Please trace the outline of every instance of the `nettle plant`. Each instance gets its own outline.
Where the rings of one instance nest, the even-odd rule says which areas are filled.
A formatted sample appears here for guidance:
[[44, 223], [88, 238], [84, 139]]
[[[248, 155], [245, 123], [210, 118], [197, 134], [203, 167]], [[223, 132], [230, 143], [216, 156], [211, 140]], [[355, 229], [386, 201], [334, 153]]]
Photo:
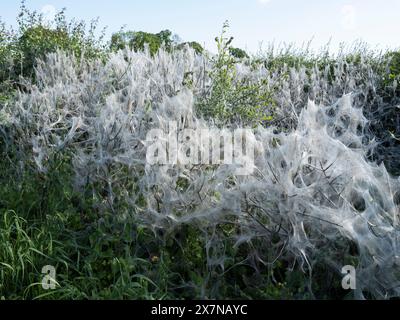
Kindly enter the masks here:
[[[371, 297], [383, 299], [400, 295], [399, 257], [399, 227], [398, 223], [400, 182], [388, 173], [385, 167], [369, 160], [369, 156], [378, 146], [368, 129], [368, 115], [373, 106], [384, 107], [375, 89], [380, 78], [367, 62], [350, 63], [340, 56], [335, 64], [324, 67], [290, 67], [285, 64], [270, 71], [265, 63], [254, 64], [238, 60], [229, 53], [230, 40], [223, 33], [218, 42], [219, 53], [213, 58], [198, 54], [189, 46], [169, 52], [162, 48], [153, 54], [148, 50], [135, 52], [127, 49], [110, 54], [107, 60], [82, 58], [60, 51], [49, 54], [36, 65], [35, 82], [27, 83], [27, 90], [20, 92], [14, 102], [2, 110], [4, 121], [0, 123], [0, 128], [7, 136], [6, 144], [16, 149], [12, 159], [22, 174], [29, 172], [37, 175], [39, 186], [50, 188], [60, 169], [67, 167], [70, 179], [63, 178], [63, 183], [70, 185], [82, 201], [89, 199], [93, 210], [100, 218], [111, 213], [122, 221], [129, 219], [154, 232], [154, 238], [164, 244], [172, 240], [179, 245], [188, 239], [175, 237], [177, 231], [191, 227], [204, 254], [204, 273], [197, 274], [196, 288], [202, 298], [222, 297], [222, 282], [230, 270], [243, 266], [270, 271], [271, 281], [277, 281], [273, 268], [278, 264], [288, 270], [301, 272], [306, 280], [304, 290], [310, 297], [319, 297], [331, 285], [322, 280], [334, 271], [338, 274], [344, 265], [353, 264], [357, 273], [357, 288], [353, 293], [356, 298]], [[254, 165], [250, 175], [238, 175], [235, 166], [202, 163], [192, 164], [150, 165], [146, 160], [149, 132], [155, 128], [167, 133], [170, 122], [176, 123], [176, 131], [243, 127], [253, 127]], [[170, 286], [183, 285], [178, 280]], [[237, 262], [237, 256], [246, 258]]]

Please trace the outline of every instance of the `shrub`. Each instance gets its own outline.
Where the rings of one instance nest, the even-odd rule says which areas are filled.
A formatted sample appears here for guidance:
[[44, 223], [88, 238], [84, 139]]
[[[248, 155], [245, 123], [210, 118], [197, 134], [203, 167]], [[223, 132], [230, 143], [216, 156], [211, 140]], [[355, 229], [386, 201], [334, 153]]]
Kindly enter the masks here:
[[400, 51], [396, 51], [398, 52], [389, 52], [385, 55], [385, 59], [387, 64], [386, 74], [384, 77], [384, 85], [392, 87], [395, 91], [399, 92], [400, 88]]
[[[272, 119], [274, 104], [270, 90], [265, 84], [264, 80], [260, 78], [252, 79], [249, 75], [251, 71], [249, 66], [244, 65], [238, 66], [236, 57], [231, 52], [231, 45], [233, 38], [226, 38], [228, 24], [225, 23], [220, 37], [216, 38], [216, 42], [218, 51], [217, 55], [211, 58], [210, 84], [205, 96], [200, 99], [198, 105], [198, 110], [207, 118], [212, 118], [223, 123], [233, 123], [238, 121], [246, 125], [256, 126]], [[238, 69], [239, 66], [242, 70]]]
[[185, 42], [176, 46], [177, 49], [180, 50], [184, 48], [187, 45], [195, 50], [196, 53], [200, 55], [201, 54], [203, 54], [204, 50], [204, 49], [199, 43], [195, 42]]
[[78, 22], [68, 21], [65, 15], [65, 10], [58, 12], [54, 21], [50, 23], [44, 21], [43, 16], [35, 11], [31, 12], [25, 5], [24, 0], [21, 5], [21, 9], [18, 19], [18, 30], [15, 32], [6, 29], [4, 25], [0, 25], [0, 60], [7, 63], [1, 65], [0, 76], [3, 81], [8, 81], [14, 84], [19, 84], [19, 76], [33, 77], [37, 59], [43, 59], [49, 53], [59, 50], [63, 50], [79, 57], [91, 58], [103, 57], [106, 53], [104, 45], [102, 41], [104, 33], [98, 38], [95, 33], [98, 24], [96, 20], [92, 21], [89, 29], [86, 32], [86, 24], [82, 21]]
[[249, 58], [249, 55], [243, 49], [231, 47], [229, 49], [229, 53], [234, 57], [238, 59], [242, 59]]

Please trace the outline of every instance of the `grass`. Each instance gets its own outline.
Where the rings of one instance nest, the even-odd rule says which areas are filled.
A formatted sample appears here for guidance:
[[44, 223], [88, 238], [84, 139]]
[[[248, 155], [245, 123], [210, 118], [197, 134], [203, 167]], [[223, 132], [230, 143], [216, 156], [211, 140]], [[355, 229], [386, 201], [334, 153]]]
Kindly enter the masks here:
[[[304, 276], [301, 271], [287, 276], [285, 264], [278, 264], [273, 268], [259, 268], [262, 272], [255, 272], [254, 267], [245, 259], [250, 248], [245, 245], [235, 248], [233, 243], [226, 243], [228, 261], [225, 270], [209, 268], [206, 264], [205, 239], [196, 227], [188, 225], [176, 230], [159, 234], [155, 238], [154, 231], [142, 226], [131, 217], [122, 217], [111, 213], [99, 216], [84, 199], [73, 193], [65, 182], [68, 177], [67, 165], [63, 171], [59, 166], [58, 173], [52, 181], [42, 181], [40, 176], [32, 173], [22, 177], [12, 176], [12, 170], [1, 170], [9, 174], [1, 176], [0, 230], [0, 299], [182, 299], [213, 298], [252, 299], [307, 298]], [[43, 290], [41, 282], [44, 276], [41, 272], [46, 264], [56, 268], [56, 290]], [[2, 158], [2, 168], [9, 164]], [[230, 226], [220, 226], [230, 232]], [[277, 280], [272, 282], [271, 275]]]
[[[15, 177], [2, 177], [0, 214], [2, 218], [0, 222], [0, 256], [2, 257], [0, 265], [0, 296], [5, 299], [67, 299], [87, 298], [92, 299], [111, 299], [134, 298], [139, 299], [160, 298], [163, 294], [158, 286], [143, 274], [142, 269], [151, 269], [152, 261], [136, 256], [134, 241], [147, 236], [144, 232], [137, 232], [137, 239], [131, 237], [136, 226], [132, 223], [116, 223], [111, 216], [99, 218], [92, 212], [86, 212], [84, 208], [76, 208], [73, 203], [73, 195], [60, 180], [40, 182], [40, 177], [31, 175], [23, 177], [21, 184], [17, 183]], [[41, 280], [44, 276], [41, 271], [44, 265], [53, 265], [57, 271], [56, 279], [59, 284], [56, 290], [46, 291], [41, 287]]]

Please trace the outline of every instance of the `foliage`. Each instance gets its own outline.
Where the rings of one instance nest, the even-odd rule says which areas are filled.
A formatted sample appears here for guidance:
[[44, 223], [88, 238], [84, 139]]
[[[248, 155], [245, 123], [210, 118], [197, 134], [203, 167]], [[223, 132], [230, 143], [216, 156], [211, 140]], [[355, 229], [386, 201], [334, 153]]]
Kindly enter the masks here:
[[238, 59], [242, 59], [249, 58], [249, 56], [244, 50], [239, 48], [229, 47], [229, 53], [234, 57]]
[[234, 38], [227, 38], [226, 33], [229, 25], [225, 23], [220, 37], [216, 38], [216, 42], [218, 51], [217, 55], [211, 58], [212, 69], [210, 72], [211, 83], [205, 97], [199, 101], [198, 108], [205, 117], [210, 117], [218, 121], [234, 123], [232, 122], [239, 121], [248, 124], [256, 125], [271, 120], [274, 104], [272, 99], [270, 90], [262, 79], [255, 81], [251, 81], [246, 73], [240, 74], [237, 63], [236, 58], [232, 53], [230, 46]]
[[172, 32], [168, 30], [164, 30], [156, 34], [149, 33], [140, 31], [136, 32], [129, 31], [125, 32], [122, 31], [118, 33], [113, 34], [111, 41], [111, 50], [119, 50], [123, 49], [127, 47], [136, 51], [143, 51], [147, 45], [152, 55], [156, 54], [163, 44], [167, 50], [171, 50], [174, 43], [172, 36]]
[[110, 46], [111, 50], [116, 51], [121, 50], [127, 48], [137, 51], [141, 51], [145, 50], [146, 46], [148, 47], [152, 56], [156, 54], [163, 45], [167, 51], [171, 51], [173, 49], [182, 50], [185, 46], [189, 46], [195, 50], [197, 54], [202, 54], [204, 50], [202, 46], [198, 43], [194, 41], [190, 42], [186, 42], [180, 43], [176, 40], [177, 36], [172, 34], [172, 32], [168, 30], [164, 30], [156, 34], [139, 31], [140, 32], [126, 31], [121, 31], [112, 35]]
[[387, 59], [387, 72], [386, 70], [387, 75], [384, 79], [385, 86], [386, 85], [388, 85], [393, 86], [393, 82], [395, 87], [393, 87], [395, 91], [400, 89], [399, 85], [398, 84], [400, 80], [400, 54], [399, 50], [394, 52], [388, 52], [385, 56], [386, 61]]
[[194, 49], [197, 54], [199, 54], [199, 55], [204, 53], [204, 48], [197, 42], [191, 41], [193, 42], [185, 42], [180, 44], [175, 47], [179, 50], [180, 50], [186, 46], [186, 45]]
[[[400, 203], [400, 181], [391, 175], [399, 172], [399, 136], [398, 97], [399, 52], [376, 54], [362, 48], [333, 57], [326, 52], [314, 55], [306, 50], [273, 52], [254, 58], [231, 46], [233, 39], [227, 37], [227, 23], [217, 40], [217, 55], [210, 55], [196, 42], [178, 44], [169, 30], [154, 34], [139, 32], [121, 32], [113, 35], [110, 53], [94, 35], [94, 26], [87, 35], [83, 23], [68, 23], [62, 10], [54, 25], [45, 24], [39, 14], [27, 12], [23, 5], [19, 31], [15, 32], [0, 26], [0, 173], [0, 298], [9, 299], [297, 299], [386, 298], [399, 296], [398, 248], [397, 243], [399, 229], [395, 222]], [[147, 133], [154, 128], [166, 129], [169, 122], [177, 122], [178, 130], [252, 127], [255, 150], [254, 174], [239, 177], [231, 166], [201, 164], [194, 165], [149, 166], [146, 162]], [[350, 294], [341, 288], [341, 267], [347, 264], [357, 267], [359, 286]], [[56, 290], [46, 291], [40, 286], [43, 265], [56, 266]], [[16, 81], [22, 90], [15, 95]]]
[[84, 21], [77, 22], [73, 21], [68, 22], [64, 10], [58, 12], [53, 22], [46, 22], [41, 14], [39, 14], [35, 11], [31, 12], [25, 5], [25, 1], [22, 1], [20, 13], [18, 17], [18, 30], [15, 32], [11, 30], [7, 30], [3, 23], [0, 29], [0, 61], [5, 63], [0, 72], [0, 81], [10, 82], [13, 85], [22, 85], [19, 81], [19, 76], [33, 77], [37, 59], [42, 59], [47, 54], [59, 50], [63, 50], [71, 53], [79, 57], [83, 57], [91, 59], [105, 56], [104, 46], [102, 40], [104, 33], [98, 38], [95, 34], [97, 26], [97, 21], [92, 21], [87, 32], [86, 25]]

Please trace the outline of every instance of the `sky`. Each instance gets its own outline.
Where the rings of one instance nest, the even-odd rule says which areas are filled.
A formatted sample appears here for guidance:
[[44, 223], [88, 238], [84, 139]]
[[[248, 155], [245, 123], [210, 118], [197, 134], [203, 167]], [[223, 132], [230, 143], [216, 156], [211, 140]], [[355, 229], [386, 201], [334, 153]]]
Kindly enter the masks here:
[[[368, 43], [371, 47], [381, 49], [395, 49], [400, 47], [400, 0], [253, 0], [94, 0], [26, 0], [28, 8], [44, 13], [50, 19], [59, 9], [67, 8], [67, 16], [88, 21], [99, 16], [101, 27], [107, 26], [107, 37], [124, 26], [128, 30], [153, 32], [168, 29], [185, 41], [196, 41], [205, 46], [208, 50], [215, 51], [215, 37], [220, 34], [224, 21], [229, 20], [229, 34], [234, 37], [233, 45], [255, 53], [272, 42], [281, 46], [290, 43], [295, 43], [300, 46], [312, 40], [311, 47], [316, 50], [330, 42], [330, 49], [336, 51], [342, 41], [349, 44], [357, 40], [362, 40]], [[20, 2], [16, 0], [0, 0], [0, 19], [8, 25], [15, 25], [15, 19], [19, 11]]]

